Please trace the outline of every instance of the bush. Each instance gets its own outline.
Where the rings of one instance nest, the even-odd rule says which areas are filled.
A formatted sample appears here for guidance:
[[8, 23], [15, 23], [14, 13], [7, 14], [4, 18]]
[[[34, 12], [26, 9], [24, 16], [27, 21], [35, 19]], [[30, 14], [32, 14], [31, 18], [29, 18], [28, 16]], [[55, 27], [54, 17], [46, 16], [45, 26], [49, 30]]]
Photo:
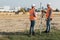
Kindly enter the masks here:
[[24, 12], [22, 13], [25, 14], [25, 10], [26, 9], [22, 8], [21, 7], [20, 12]]

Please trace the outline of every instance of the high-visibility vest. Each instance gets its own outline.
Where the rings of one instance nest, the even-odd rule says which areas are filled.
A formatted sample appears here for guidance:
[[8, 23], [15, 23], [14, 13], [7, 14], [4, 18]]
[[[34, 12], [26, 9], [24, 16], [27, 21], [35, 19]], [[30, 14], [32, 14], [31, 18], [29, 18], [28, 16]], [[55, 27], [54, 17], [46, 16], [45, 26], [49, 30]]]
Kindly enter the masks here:
[[35, 20], [36, 16], [35, 15], [35, 11], [34, 13], [35, 9], [34, 8], [29, 11], [30, 15], [29, 19], [30, 17], [30, 20]]
[[48, 8], [46, 14], [46, 18], [51, 17], [52, 9], [50, 8]]

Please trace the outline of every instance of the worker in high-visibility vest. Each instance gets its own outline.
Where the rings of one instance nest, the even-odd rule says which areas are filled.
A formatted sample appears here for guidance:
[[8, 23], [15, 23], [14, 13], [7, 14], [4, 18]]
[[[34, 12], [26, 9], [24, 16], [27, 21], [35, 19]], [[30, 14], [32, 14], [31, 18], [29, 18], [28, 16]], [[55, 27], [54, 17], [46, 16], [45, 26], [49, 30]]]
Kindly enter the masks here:
[[29, 34], [35, 35], [33, 34], [35, 34], [34, 29], [36, 17], [35, 6], [35, 4], [33, 4], [31, 9], [29, 11], [30, 17], [29, 17], [31, 24], [30, 22], [31, 26], [30, 24], [30, 29]]
[[52, 9], [50, 5], [52, 4], [48, 3], [47, 6], [46, 17], [46, 28], [45, 32], [48, 33], [50, 32], [50, 28], [51, 26], [50, 25], [50, 21], [53, 19], [51, 17], [52, 13]]

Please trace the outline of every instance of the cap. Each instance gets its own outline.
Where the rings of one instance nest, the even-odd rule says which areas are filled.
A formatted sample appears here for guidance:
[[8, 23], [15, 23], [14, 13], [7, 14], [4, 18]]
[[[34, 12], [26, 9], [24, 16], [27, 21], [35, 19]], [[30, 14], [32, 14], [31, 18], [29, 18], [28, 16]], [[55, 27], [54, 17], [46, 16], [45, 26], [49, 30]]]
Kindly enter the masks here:
[[35, 4], [33, 4], [31, 5], [35, 7]]
[[49, 5], [51, 5], [51, 3], [46, 4]]

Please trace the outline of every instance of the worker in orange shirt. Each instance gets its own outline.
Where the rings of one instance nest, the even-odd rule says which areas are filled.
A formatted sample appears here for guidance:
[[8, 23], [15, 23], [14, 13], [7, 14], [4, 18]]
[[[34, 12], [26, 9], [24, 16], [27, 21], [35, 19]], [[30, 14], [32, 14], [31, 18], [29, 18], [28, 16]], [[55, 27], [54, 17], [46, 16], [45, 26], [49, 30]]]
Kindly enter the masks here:
[[30, 29], [29, 34], [35, 35], [33, 34], [35, 34], [34, 29], [36, 17], [35, 6], [35, 4], [33, 4], [31, 10], [29, 10], [30, 17], [29, 17], [31, 25], [30, 24]]
[[50, 21], [52, 20], [51, 16], [52, 12], [52, 7], [51, 9], [50, 4], [51, 3], [47, 4], [47, 8], [46, 15], [46, 28], [45, 32], [48, 33], [50, 32]]

